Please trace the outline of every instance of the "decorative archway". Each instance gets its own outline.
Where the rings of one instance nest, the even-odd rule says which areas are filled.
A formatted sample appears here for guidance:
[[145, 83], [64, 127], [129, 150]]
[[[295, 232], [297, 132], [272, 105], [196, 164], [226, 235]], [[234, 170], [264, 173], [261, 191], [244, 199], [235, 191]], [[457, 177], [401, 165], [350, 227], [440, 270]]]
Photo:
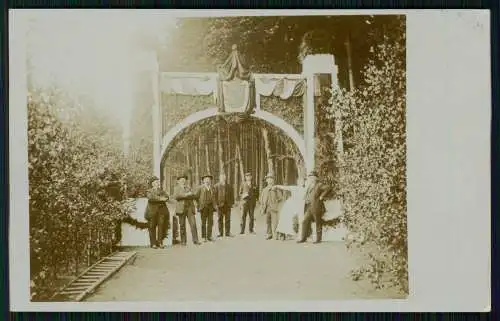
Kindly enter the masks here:
[[[162, 140], [161, 149], [161, 160], [163, 161], [172, 141], [185, 129], [192, 125], [193, 125], [202, 120], [219, 115], [218, 107], [214, 107], [212, 108], [208, 108], [190, 115], [180, 122], [166, 133]], [[306, 145], [303, 136], [291, 125], [281, 118], [271, 113], [259, 109], [250, 115], [255, 118], [260, 119], [279, 128], [290, 138], [294, 141], [303, 159], [306, 157]]]
[[[219, 113], [234, 112], [243, 112], [255, 118], [261, 119], [282, 129], [296, 144], [304, 160], [305, 167], [307, 171], [315, 169], [315, 96], [320, 94], [320, 85], [319, 74], [325, 74], [330, 78], [333, 91], [337, 86], [337, 69], [333, 55], [325, 54], [309, 55], [302, 61], [303, 71], [301, 75], [253, 74], [241, 64], [236, 44], [225, 63], [219, 66], [217, 73], [160, 73], [159, 68], [156, 63], [156, 70], [152, 74], [153, 93], [154, 101], [152, 105], [153, 131], [153, 170], [156, 176], [160, 176], [164, 155], [173, 139], [185, 128], [201, 120], [215, 116]], [[184, 95], [212, 95], [216, 107], [193, 113], [168, 131], [166, 135], [162, 138], [162, 108], [160, 96], [160, 92], [165, 92]], [[272, 96], [284, 99], [291, 96], [304, 96], [304, 102], [303, 118], [304, 122], [304, 135], [299, 134], [296, 129], [279, 116], [265, 111], [260, 108], [260, 96]], [[336, 134], [338, 152], [342, 155], [341, 130]], [[244, 94], [235, 95], [238, 99], [233, 100], [231, 92], [240, 87], [244, 88]], [[342, 128], [340, 117], [336, 117], [336, 128]], [[282, 80], [276, 83], [275, 79]]]

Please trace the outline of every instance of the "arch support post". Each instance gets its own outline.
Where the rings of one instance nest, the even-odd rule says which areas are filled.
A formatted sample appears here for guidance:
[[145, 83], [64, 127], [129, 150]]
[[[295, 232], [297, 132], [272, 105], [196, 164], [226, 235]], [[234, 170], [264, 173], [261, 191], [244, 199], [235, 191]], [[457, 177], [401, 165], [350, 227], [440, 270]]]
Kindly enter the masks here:
[[304, 97], [305, 101], [304, 106], [304, 128], [305, 156], [304, 163], [305, 161], [305, 167], [307, 172], [314, 170], [315, 166], [315, 113], [314, 90], [314, 74], [312, 73], [305, 74], [307, 86], [307, 90]]
[[160, 75], [158, 62], [157, 58], [156, 53], [152, 52], [150, 54], [150, 69], [152, 88], [153, 101], [152, 108], [152, 112], [153, 148], [153, 174], [161, 179], [161, 152], [162, 130], [162, 117], [159, 87]]
[[304, 137], [306, 153], [305, 158], [305, 167], [308, 172], [314, 170], [316, 166], [315, 162], [316, 136], [315, 96], [321, 94], [320, 81], [318, 77], [321, 74], [327, 74], [331, 76], [331, 83], [332, 89], [338, 87], [337, 71], [334, 56], [330, 54], [316, 54], [307, 56], [302, 60], [303, 77], [306, 79], [307, 89], [304, 99]]

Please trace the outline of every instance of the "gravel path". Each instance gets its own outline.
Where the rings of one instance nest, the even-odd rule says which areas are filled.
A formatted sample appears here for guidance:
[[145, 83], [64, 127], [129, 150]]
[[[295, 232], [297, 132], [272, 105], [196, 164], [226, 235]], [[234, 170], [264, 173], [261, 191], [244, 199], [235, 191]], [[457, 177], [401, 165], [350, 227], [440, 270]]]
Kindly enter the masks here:
[[[197, 246], [188, 243], [187, 247], [176, 246], [165, 249], [140, 248], [135, 260], [121, 269], [116, 275], [101, 286], [87, 301], [210, 301], [214, 300], [227, 301], [264, 300], [319, 300], [385, 298], [398, 298], [397, 294], [389, 289], [376, 291], [367, 281], [352, 281], [349, 274], [351, 269], [361, 264], [362, 259], [348, 252], [343, 242], [333, 242], [297, 244], [293, 241], [264, 240], [265, 223], [263, 217], [256, 217], [256, 235], [236, 235], [232, 238], [224, 238]], [[232, 232], [237, 232], [239, 228], [238, 213], [233, 213]]]

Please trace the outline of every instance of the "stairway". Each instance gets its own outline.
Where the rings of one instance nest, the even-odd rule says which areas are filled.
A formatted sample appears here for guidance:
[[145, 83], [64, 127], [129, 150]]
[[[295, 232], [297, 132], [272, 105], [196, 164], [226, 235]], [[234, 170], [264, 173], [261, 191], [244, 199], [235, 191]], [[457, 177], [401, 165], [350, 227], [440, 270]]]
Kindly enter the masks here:
[[76, 302], [81, 301], [88, 295], [93, 292], [96, 288], [111, 276], [133, 258], [134, 258], [137, 252], [115, 252], [107, 257], [102, 259], [86, 270], [70, 283], [52, 297], [52, 301], [72, 301]]

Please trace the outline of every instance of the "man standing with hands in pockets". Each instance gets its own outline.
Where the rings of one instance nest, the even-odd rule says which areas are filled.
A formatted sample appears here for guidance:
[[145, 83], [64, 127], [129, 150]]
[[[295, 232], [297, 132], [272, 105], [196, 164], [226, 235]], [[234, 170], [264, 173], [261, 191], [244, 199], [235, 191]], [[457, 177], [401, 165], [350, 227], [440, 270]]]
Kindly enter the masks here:
[[202, 237], [205, 242], [212, 241], [213, 217], [215, 209], [215, 205], [214, 190], [211, 183], [212, 176], [208, 174], [202, 177], [203, 184], [198, 188], [196, 195], [197, 197], [198, 207], [201, 217], [201, 221]]
[[251, 234], [255, 234], [254, 231], [254, 212], [256, 204], [256, 200], [258, 199], [258, 192], [257, 187], [253, 184], [252, 179], [252, 174], [248, 172], [245, 175], [245, 180], [242, 184], [240, 188], [241, 209], [242, 213], [241, 224], [241, 229], [240, 234], [244, 234], [245, 229], [246, 225], [246, 221], [247, 215], [249, 218], [249, 230]]

